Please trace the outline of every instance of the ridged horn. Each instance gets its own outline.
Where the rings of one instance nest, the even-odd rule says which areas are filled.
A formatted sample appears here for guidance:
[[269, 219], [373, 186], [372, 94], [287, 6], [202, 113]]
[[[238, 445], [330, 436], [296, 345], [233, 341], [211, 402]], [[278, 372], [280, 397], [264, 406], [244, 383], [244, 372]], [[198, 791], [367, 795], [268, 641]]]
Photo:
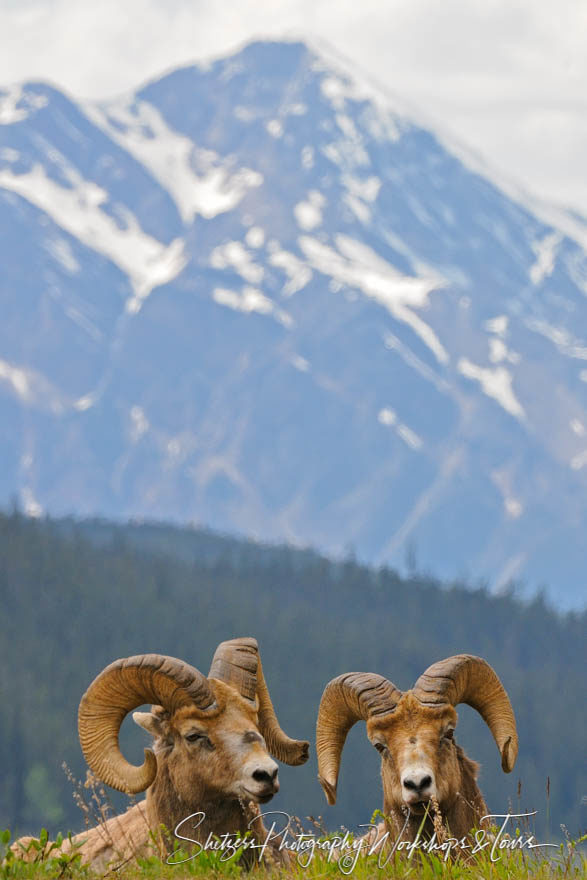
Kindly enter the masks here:
[[278, 722], [265, 681], [257, 641], [253, 638], [240, 638], [220, 643], [215, 653], [208, 677], [219, 679], [235, 687], [244, 698], [253, 701], [258, 697], [258, 714], [259, 728], [265, 739], [268, 750], [275, 758], [287, 764], [296, 766], [307, 762], [309, 754], [309, 742], [292, 739], [285, 734]]
[[343, 674], [330, 681], [323, 692], [318, 713], [316, 738], [318, 762], [318, 777], [330, 805], [336, 804], [336, 793], [341, 755], [348, 732], [357, 721], [392, 712], [403, 694], [394, 684], [378, 674], [356, 672]]
[[133, 709], [145, 703], [158, 704], [171, 713], [182, 706], [194, 704], [202, 711], [215, 709], [214, 697], [207, 680], [198, 670], [178, 659], [158, 654], [144, 654], [116, 660], [104, 669], [95, 679], [82, 697], [78, 712], [78, 727], [81, 746], [88, 765], [98, 778], [115, 789], [132, 794], [142, 792], [151, 785], [157, 773], [156, 757], [150, 749], [145, 749], [145, 762], [138, 767], [131, 764], [123, 757], [119, 745], [119, 730], [126, 715]]
[[479, 657], [464, 654], [450, 657], [433, 664], [419, 677], [413, 689], [413, 694], [422, 704], [431, 706], [448, 703], [454, 706], [460, 703], [468, 704], [479, 712], [488, 726], [500, 751], [502, 769], [506, 772], [511, 772], [516, 761], [518, 750], [518, 738], [514, 713], [507, 693], [496, 673], [486, 661]]
[[218, 679], [235, 687], [244, 698], [254, 703], [257, 691], [258, 643], [254, 638], [237, 638], [219, 644], [214, 654], [208, 677]]

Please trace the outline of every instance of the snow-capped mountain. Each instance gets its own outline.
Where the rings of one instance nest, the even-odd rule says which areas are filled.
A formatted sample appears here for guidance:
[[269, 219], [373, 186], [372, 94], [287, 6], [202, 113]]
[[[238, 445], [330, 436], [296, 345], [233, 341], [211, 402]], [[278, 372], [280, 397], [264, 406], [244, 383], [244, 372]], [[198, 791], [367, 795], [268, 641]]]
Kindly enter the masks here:
[[97, 104], [78, 101], [41, 82], [0, 89], [0, 449], [0, 500], [17, 494], [28, 512], [71, 512], [193, 521], [266, 539], [286, 539], [340, 553], [351, 546], [361, 559], [401, 565], [409, 556], [434, 574], [489, 581], [498, 589], [514, 578], [545, 588], [562, 608], [583, 602], [587, 505], [587, 221], [515, 195], [432, 132], [410, 120], [386, 92], [354, 74], [347, 65], [300, 42], [259, 42], [216, 62], [177, 70], [121, 99]]

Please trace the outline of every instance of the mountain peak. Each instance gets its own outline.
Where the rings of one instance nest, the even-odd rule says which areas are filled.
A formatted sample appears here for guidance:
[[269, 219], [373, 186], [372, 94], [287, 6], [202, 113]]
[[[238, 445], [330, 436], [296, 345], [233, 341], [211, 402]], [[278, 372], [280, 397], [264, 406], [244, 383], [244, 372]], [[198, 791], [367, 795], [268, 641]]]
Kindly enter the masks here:
[[0, 215], [4, 263], [0, 287], [6, 319], [0, 332], [0, 440], [8, 465], [0, 481], [0, 498], [19, 492], [29, 510], [191, 520], [268, 539], [285, 539], [337, 553], [352, 544], [363, 559], [400, 565], [415, 548], [421, 563], [441, 576], [487, 578], [499, 589], [514, 577], [548, 585], [563, 605], [578, 601], [586, 509], [587, 447], [585, 304], [587, 261], [579, 219], [564, 215], [556, 224], [448, 148], [444, 139], [399, 110], [395, 100], [330, 50], [295, 40], [251, 42], [229, 57], [174, 71], [113, 102], [77, 102], [39, 85], [0, 93]]

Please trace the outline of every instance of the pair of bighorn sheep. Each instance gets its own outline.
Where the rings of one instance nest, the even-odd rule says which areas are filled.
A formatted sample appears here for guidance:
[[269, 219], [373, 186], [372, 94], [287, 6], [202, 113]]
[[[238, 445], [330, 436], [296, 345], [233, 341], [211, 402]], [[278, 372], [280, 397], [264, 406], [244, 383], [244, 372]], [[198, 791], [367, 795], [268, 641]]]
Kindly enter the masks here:
[[[198, 812], [198, 822], [186, 826], [185, 837], [203, 844], [209, 836], [250, 832], [262, 844], [266, 834], [257, 805], [267, 803], [279, 789], [276, 759], [295, 766], [307, 761], [309, 743], [288, 738], [278, 724], [264, 679], [257, 643], [253, 638], [241, 638], [219, 644], [207, 677], [180, 660], [152, 653], [115, 661], [100, 673], [83, 696], [79, 709], [79, 732], [82, 749], [93, 774], [113, 788], [132, 794], [147, 790], [146, 800], [72, 840], [84, 842], [80, 849], [83, 860], [99, 868], [114, 859], [126, 859], [144, 850], [163, 825], [172, 832], [189, 816]], [[461, 837], [477, 826], [487, 809], [476, 782], [477, 766], [452, 739], [457, 717], [454, 706], [462, 702], [473, 706], [487, 722], [500, 750], [503, 770], [510, 773], [518, 753], [515, 720], [507, 694], [493, 670], [483, 659], [462, 654], [433, 664], [417, 681], [413, 689], [403, 693], [381, 675], [351, 672], [331, 680], [323, 693], [318, 714], [317, 743], [319, 778], [329, 803], [334, 804], [341, 754], [348, 731], [357, 720], [366, 720], [368, 738], [381, 754], [385, 815], [412, 840], [422, 824], [426, 804], [435, 798], [452, 836]], [[154, 737], [153, 751], [145, 750], [145, 763], [138, 768], [128, 763], [119, 750], [118, 735], [126, 714], [145, 703], [152, 703], [151, 712], [134, 712], [133, 719]], [[276, 842], [270, 859], [285, 861]], [[159, 838], [168, 847], [171, 838]]]

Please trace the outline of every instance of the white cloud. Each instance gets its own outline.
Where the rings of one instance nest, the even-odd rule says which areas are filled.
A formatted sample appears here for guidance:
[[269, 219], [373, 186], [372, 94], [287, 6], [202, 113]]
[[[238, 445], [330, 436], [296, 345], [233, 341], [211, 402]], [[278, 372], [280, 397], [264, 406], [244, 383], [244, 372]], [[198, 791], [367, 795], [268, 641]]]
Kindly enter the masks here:
[[232, 51], [237, 44], [259, 35], [279, 36], [294, 31], [325, 39], [430, 118], [474, 147], [499, 168], [545, 197], [567, 201], [587, 214], [587, 179], [584, 173], [584, 157], [587, 153], [587, 119], [584, 85], [587, 80], [587, 4], [582, 0], [560, 0], [556, 4], [543, 0], [444, 0], [389, 0], [384, 5], [378, 0], [339, 0], [335, 8], [329, 0], [274, 0], [270, 23], [264, 5], [248, 0], [210, 4], [188, 0], [128, 0], [123, 4], [110, 0], [97, 4], [88, 0], [5, 0], [0, 7], [0, 84], [33, 77], [52, 80], [79, 97], [103, 97], [116, 95], [181, 64]]

